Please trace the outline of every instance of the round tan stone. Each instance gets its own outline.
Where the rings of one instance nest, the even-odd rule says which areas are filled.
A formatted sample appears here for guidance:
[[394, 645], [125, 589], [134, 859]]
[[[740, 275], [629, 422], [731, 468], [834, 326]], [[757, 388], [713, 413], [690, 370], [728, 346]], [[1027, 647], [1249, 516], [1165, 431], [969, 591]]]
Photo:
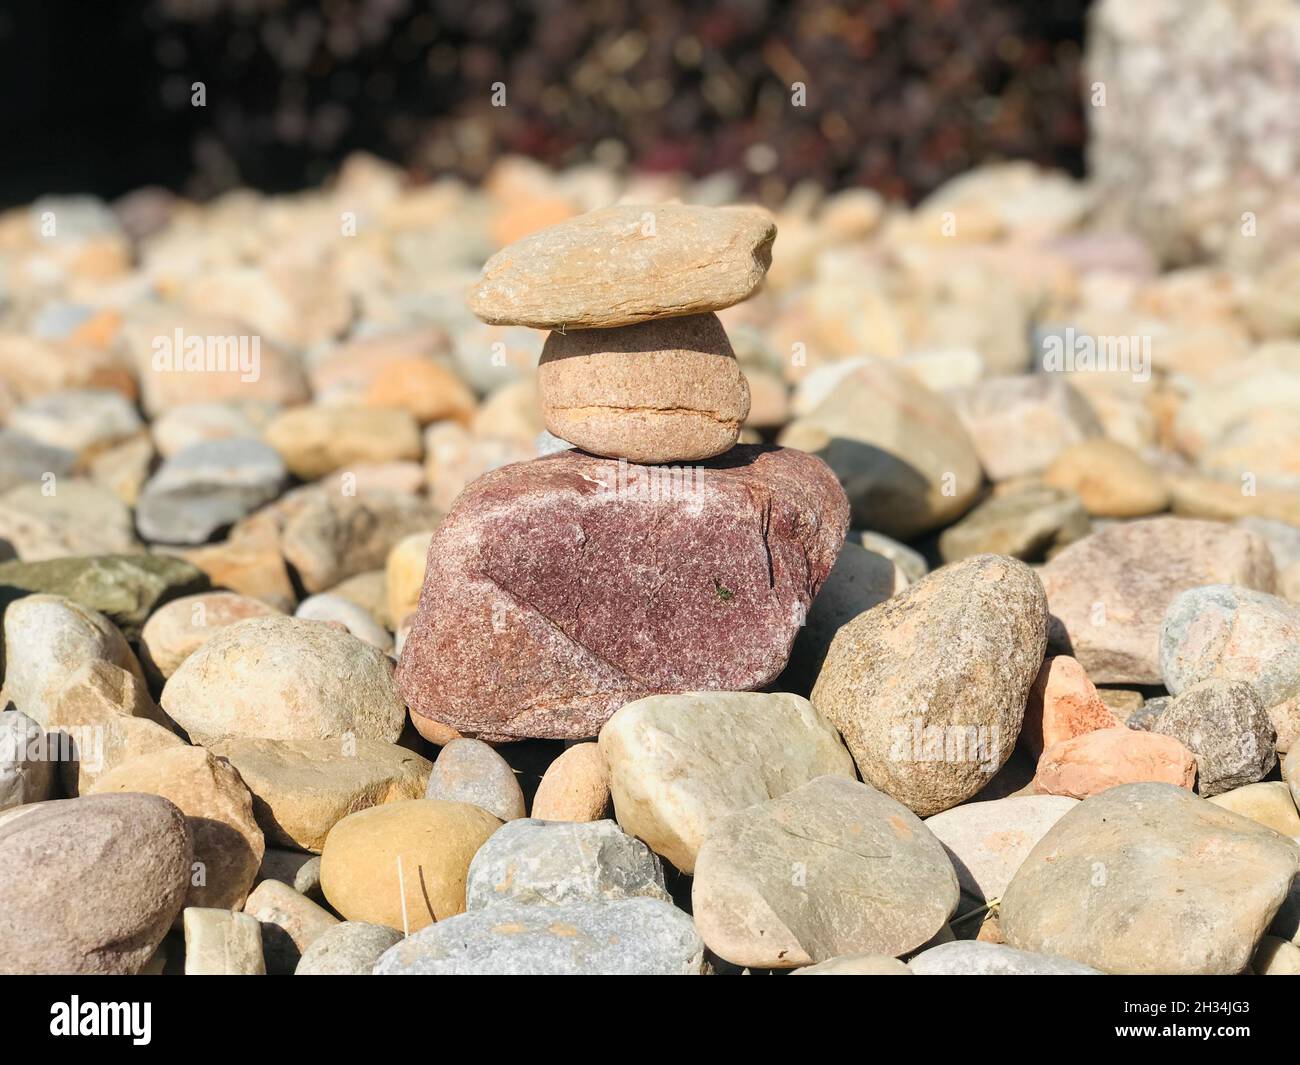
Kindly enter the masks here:
[[604, 819], [610, 802], [609, 769], [598, 743], [584, 742], [570, 747], [554, 760], [543, 775], [534, 797], [531, 817], [549, 821], [588, 822]]
[[422, 456], [419, 428], [415, 418], [407, 411], [388, 408], [304, 406], [289, 410], [277, 416], [265, 429], [265, 440], [279, 453], [291, 473], [305, 480], [313, 480], [350, 465], [382, 463], [406, 460], [420, 460]]
[[426, 798], [468, 803], [483, 809], [505, 822], [526, 816], [524, 796], [511, 766], [487, 743], [477, 739], [459, 738], [444, 746], [432, 768], [425, 793]]
[[703, 314], [614, 328], [550, 333], [539, 364], [538, 383], [546, 427], [551, 433], [593, 454], [645, 464], [706, 459], [732, 448], [751, 406], [748, 386], [717, 315]]
[[395, 688], [392, 662], [387, 655], [352, 636], [341, 626], [278, 615], [245, 620], [224, 628], [185, 661], [167, 682], [160, 700], [165, 711], [199, 743], [230, 736], [292, 740], [352, 736], [394, 741], [400, 736], [406, 720], [405, 707]]
[[95, 793], [138, 792], [162, 796], [177, 806], [186, 817], [193, 839], [195, 868], [186, 897], [186, 906], [232, 909], [243, 906], [266, 850], [263, 835], [254, 817], [251, 796], [235, 768], [202, 747], [164, 748], [123, 763], [100, 778], [93, 787]]
[[403, 538], [389, 551], [386, 562], [385, 573], [388, 618], [395, 624], [416, 610], [423, 585], [428, 550], [433, 532], [414, 533]]
[[170, 677], [186, 658], [224, 627], [247, 618], [276, 615], [282, 612], [261, 600], [231, 592], [214, 592], [182, 597], [166, 604], [149, 617], [141, 632], [141, 659], [146, 671], [164, 680]]
[[425, 799], [391, 803], [355, 813], [336, 824], [326, 840], [321, 863], [321, 886], [329, 904], [349, 921], [364, 921], [411, 932], [464, 911], [467, 873], [475, 852], [503, 822], [487, 812], [467, 803]]
[[1208, 801], [1251, 819], [1284, 835], [1300, 839], [1300, 816], [1285, 781], [1263, 781], [1249, 784], [1211, 796]]
[[472, 416], [476, 405], [474, 394], [451, 370], [429, 359], [418, 357], [393, 359], [382, 367], [366, 392], [365, 403], [369, 407], [395, 408], [407, 411], [422, 425], [448, 419], [465, 422]]
[[1132, 449], [1117, 441], [1101, 438], [1093, 438], [1076, 443], [1058, 455], [1042, 476], [1047, 484], [1074, 492], [1079, 496], [1089, 514], [1096, 517], [1137, 517], [1160, 513], [1169, 505], [1169, 493], [1160, 475]]

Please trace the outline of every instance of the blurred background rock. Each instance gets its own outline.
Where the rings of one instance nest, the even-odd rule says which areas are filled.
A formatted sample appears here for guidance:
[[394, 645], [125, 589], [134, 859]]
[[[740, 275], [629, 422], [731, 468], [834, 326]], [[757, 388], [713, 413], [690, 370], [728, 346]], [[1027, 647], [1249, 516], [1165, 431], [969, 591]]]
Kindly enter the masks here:
[[[403, 164], [414, 179], [451, 172], [479, 178], [505, 153], [523, 153], [555, 167], [589, 161], [650, 171], [735, 172], [744, 194], [777, 204], [804, 178], [829, 188], [862, 184], [913, 202], [949, 178], [985, 161], [1017, 157], [1080, 174], [1085, 134], [1079, 76], [1086, 4], [1081, 0], [864, 0], [860, 2], [739, 0], [702, 4], [679, 0], [307, 0], [119, 0], [113, 3], [19, 0], [0, 9], [0, 136], [5, 147], [0, 204], [19, 204], [53, 192], [89, 192], [108, 197], [156, 184], [202, 199], [241, 185], [279, 192], [319, 184], [352, 149], [368, 149]], [[192, 83], [204, 82], [207, 107], [191, 106]], [[806, 107], [790, 104], [795, 82], [806, 84]], [[492, 86], [506, 86], [507, 107], [492, 107]]]

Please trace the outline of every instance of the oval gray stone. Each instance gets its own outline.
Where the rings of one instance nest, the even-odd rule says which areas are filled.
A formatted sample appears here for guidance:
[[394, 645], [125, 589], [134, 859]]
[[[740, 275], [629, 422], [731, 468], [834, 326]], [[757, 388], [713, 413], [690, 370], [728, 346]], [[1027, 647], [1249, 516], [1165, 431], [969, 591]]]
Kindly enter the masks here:
[[659, 858], [642, 842], [626, 834], [612, 820], [578, 823], [518, 819], [499, 828], [476, 853], [468, 870], [466, 909], [475, 910], [503, 903], [561, 903], [647, 897], [670, 901]]
[[276, 498], [287, 479], [287, 470], [276, 450], [256, 439], [230, 438], [194, 443], [171, 456], [146, 484], [137, 503], [136, 519], [140, 534], [150, 541], [177, 544], [202, 544], [220, 530], [234, 524], [262, 504]]
[[957, 877], [942, 844], [909, 809], [871, 786], [841, 777], [823, 776], [774, 800], [749, 807], [721, 820], [705, 839], [696, 863], [691, 901], [697, 928], [710, 950], [733, 964], [787, 969], [848, 954], [900, 955], [921, 947], [943, 929], [959, 901]]
[[1172, 698], [1150, 724], [1150, 731], [1178, 738], [1195, 756], [1198, 768], [1196, 791], [1205, 798], [1262, 780], [1277, 762], [1274, 727], [1262, 701], [1251, 684], [1239, 681], [1209, 679], [1193, 685]]
[[909, 959], [908, 965], [912, 972], [919, 975], [1102, 975], [1097, 969], [1070, 959], [1016, 949], [1002, 944], [967, 940], [947, 943], [930, 948]]
[[295, 970], [295, 975], [371, 975], [377, 961], [384, 952], [401, 941], [403, 937], [401, 932], [386, 926], [362, 922], [342, 922], [324, 931], [305, 948]]
[[426, 927], [385, 952], [375, 966], [375, 975], [701, 975], [704, 970], [704, 946], [689, 916], [661, 899], [636, 898], [607, 902], [570, 903], [552, 906], [505, 903], [480, 910], [463, 913]]
[[506, 822], [526, 815], [525, 802], [521, 787], [509, 763], [488, 744], [478, 739], [458, 738], [445, 745], [435, 761], [427, 783], [425, 798], [470, 803]]
[[1279, 750], [1286, 751], [1300, 736], [1300, 606], [1269, 594], [1244, 587], [1218, 584], [1190, 589], [1175, 597], [1164, 617], [1160, 633], [1160, 668], [1167, 690], [1176, 695], [1198, 682], [1213, 678], [1248, 682], [1255, 689], [1274, 722]]

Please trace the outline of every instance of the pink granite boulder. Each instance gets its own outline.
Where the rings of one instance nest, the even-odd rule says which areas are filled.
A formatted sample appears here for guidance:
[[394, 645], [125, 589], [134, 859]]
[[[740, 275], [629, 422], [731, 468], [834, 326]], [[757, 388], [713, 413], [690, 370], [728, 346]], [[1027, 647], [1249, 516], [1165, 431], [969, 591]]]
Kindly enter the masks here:
[[807, 609], [835, 561], [848, 524], [848, 503], [830, 468], [814, 456], [788, 449], [742, 445], [713, 460], [685, 467], [641, 466], [569, 450], [491, 471], [468, 486], [432, 539], [418, 612], [402, 653], [397, 680], [417, 727], [440, 723], [488, 739], [592, 737], [622, 704], [651, 694], [709, 690], [739, 691], [759, 688], [781, 673]]

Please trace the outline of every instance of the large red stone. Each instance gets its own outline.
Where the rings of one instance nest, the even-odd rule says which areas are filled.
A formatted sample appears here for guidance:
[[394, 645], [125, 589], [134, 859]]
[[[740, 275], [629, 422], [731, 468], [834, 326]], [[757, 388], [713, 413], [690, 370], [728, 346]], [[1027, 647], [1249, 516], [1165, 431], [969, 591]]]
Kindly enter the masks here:
[[434, 721], [491, 739], [592, 737], [623, 703], [651, 694], [703, 690], [747, 690], [761, 687], [781, 673], [809, 603], [827, 576], [843, 541], [849, 513], [845, 495], [828, 467], [817, 457], [786, 449], [742, 445], [715, 459], [688, 467], [642, 467], [570, 450], [489, 472], [466, 488], [432, 539], [418, 612], [402, 653], [397, 680], [418, 727]]

